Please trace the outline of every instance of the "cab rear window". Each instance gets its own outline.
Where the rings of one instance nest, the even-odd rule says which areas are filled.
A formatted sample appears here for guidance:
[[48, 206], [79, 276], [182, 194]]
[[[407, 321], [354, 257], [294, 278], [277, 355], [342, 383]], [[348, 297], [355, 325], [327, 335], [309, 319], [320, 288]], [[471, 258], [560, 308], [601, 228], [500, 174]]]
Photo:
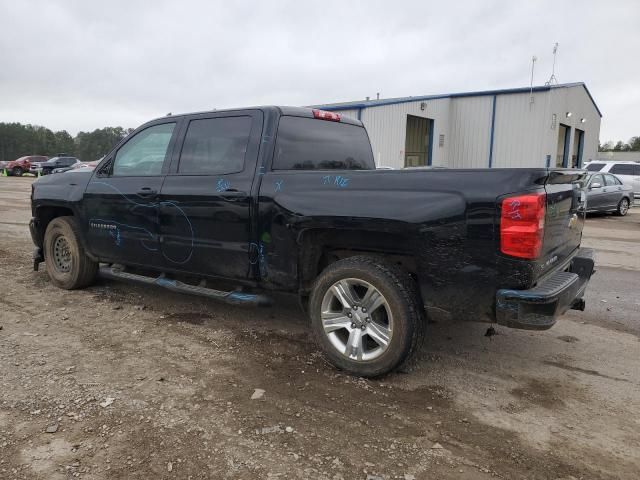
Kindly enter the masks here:
[[317, 170], [340, 169], [353, 170], [376, 169], [367, 133], [363, 127], [344, 123], [303, 117], [283, 116], [280, 120], [278, 129], [273, 167], [274, 170]]

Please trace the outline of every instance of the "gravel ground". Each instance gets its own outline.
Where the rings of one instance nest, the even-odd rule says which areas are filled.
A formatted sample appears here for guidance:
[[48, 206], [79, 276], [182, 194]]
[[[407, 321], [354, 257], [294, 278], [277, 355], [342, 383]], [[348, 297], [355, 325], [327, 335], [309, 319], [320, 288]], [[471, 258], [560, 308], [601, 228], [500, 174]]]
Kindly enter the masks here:
[[30, 179], [0, 177], [0, 479], [228, 478], [381, 479], [552, 479], [637, 478], [640, 470], [640, 294], [640, 267], [636, 247], [640, 238], [640, 211], [633, 211], [626, 217], [598, 216], [589, 218], [584, 243], [603, 251], [587, 295], [587, 311], [568, 313], [554, 328], [544, 333], [499, 329], [497, 336], [485, 337], [486, 324], [437, 322], [429, 325], [428, 338], [411, 370], [373, 381], [347, 377], [326, 364], [311, 339], [305, 318], [292, 298], [278, 298], [275, 307], [261, 310], [235, 307], [155, 289], [103, 281], [83, 291], [60, 291], [51, 285], [45, 272], [32, 272], [28, 229]]

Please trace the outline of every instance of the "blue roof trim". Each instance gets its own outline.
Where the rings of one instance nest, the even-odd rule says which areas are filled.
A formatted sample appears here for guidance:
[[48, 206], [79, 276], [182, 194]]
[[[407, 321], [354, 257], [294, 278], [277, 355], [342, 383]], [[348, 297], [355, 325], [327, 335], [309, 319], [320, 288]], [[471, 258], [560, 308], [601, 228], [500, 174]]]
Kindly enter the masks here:
[[603, 117], [603, 114], [601, 112], [594, 99], [586, 85], [587, 84], [582, 83], [582, 85], [593, 104], [598, 113], [601, 118]]
[[314, 105], [310, 107], [317, 108], [321, 108], [328, 111], [335, 111], [357, 109], [363, 109], [373, 107], [390, 105], [420, 101], [441, 99], [448, 98], [457, 98], [481, 96], [490, 96], [506, 94], [517, 94], [533, 92], [543, 92], [558, 88], [566, 88], [580, 86], [584, 88], [598, 113], [602, 118], [602, 114], [585, 84], [582, 82], [571, 83], [548, 86], [526, 87], [506, 89], [465, 92], [409, 97], [402, 97], [379, 100], [375, 100]]

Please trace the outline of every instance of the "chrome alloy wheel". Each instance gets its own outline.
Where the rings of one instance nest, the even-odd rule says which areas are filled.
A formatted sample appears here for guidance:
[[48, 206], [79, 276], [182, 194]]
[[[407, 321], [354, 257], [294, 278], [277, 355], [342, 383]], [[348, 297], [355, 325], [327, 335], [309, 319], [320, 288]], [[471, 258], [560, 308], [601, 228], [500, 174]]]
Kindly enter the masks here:
[[363, 280], [353, 278], [341, 279], [332, 285], [324, 295], [321, 307], [321, 317], [324, 333], [336, 350], [349, 359], [359, 361], [367, 361], [375, 359], [384, 353], [389, 346], [393, 332], [393, 318], [390, 306], [385, 298], [379, 290], [369, 283]]
[[66, 273], [70, 271], [72, 267], [72, 259], [70, 247], [68, 242], [64, 236], [60, 235], [55, 240], [53, 246], [53, 259], [55, 268], [59, 271]]
[[626, 215], [627, 212], [629, 208], [629, 203], [626, 199], [622, 199], [622, 200], [620, 203], [619, 211], [622, 216]]

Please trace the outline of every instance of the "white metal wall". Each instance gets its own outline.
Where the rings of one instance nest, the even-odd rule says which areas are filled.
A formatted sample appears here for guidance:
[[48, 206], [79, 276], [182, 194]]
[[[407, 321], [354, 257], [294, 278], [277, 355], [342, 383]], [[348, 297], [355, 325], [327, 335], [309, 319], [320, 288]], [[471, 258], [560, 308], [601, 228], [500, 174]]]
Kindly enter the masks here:
[[339, 113], [341, 115], [350, 117], [354, 119], [357, 119], [358, 117], [358, 109], [353, 109], [349, 110], [341, 110], [335, 113]]
[[[598, 157], [597, 149], [598, 145], [601, 119], [586, 91], [582, 86], [553, 89], [550, 94], [550, 110], [546, 121], [551, 124], [553, 114], [556, 115], [557, 123], [562, 123], [571, 127], [569, 153], [573, 152], [575, 127], [585, 131], [583, 155], [583, 163]], [[550, 131], [554, 132], [548, 137], [547, 152], [554, 152], [558, 137], [558, 126]], [[566, 116], [567, 112], [571, 112], [571, 118]], [[583, 117], [585, 122], [580, 122]]]
[[449, 152], [448, 166], [452, 168], [487, 168], [489, 155], [493, 96], [479, 96], [477, 97], [470, 97], [452, 98], [451, 103], [450, 134], [451, 144]]
[[[375, 159], [378, 166], [389, 166], [395, 168], [404, 168], [406, 125], [407, 114], [434, 120], [432, 160], [432, 165], [447, 166], [449, 138], [448, 137], [449, 109], [450, 99], [446, 98], [426, 101], [425, 109], [421, 110], [421, 102], [411, 102], [388, 105], [364, 109], [361, 114], [361, 118], [370, 136]], [[439, 146], [439, 134], [445, 134], [445, 140], [443, 148]]]
[[533, 104], [530, 94], [513, 94], [496, 96], [496, 106], [492, 163], [492, 167], [542, 167], [546, 165], [546, 155], [550, 153], [552, 164], [555, 158], [555, 143], [553, 150], [548, 151], [549, 139], [552, 134], [550, 130], [551, 121], [546, 121], [550, 98], [548, 92], [533, 93]]
[[[432, 162], [433, 166], [447, 166], [453, 168], [489, 168], [490, 142], [494, 95], [427, 99], [425, 110], [421, 109], [421, 101], [384, 105], [362, 109], [361, 118], [369, 134], [377, 166], [404, 167], [404, 156], [407, 114], [434, 120]], [[596, 158], [601, 118], [583, 86], [553, 88], [549, 91], [533, 93], [534, 102], [530, 103], [530, 93], [496, 94], [492, 163], [492, 167], [545, 167], [547, 154], [551, 156], [551, 166], [554, 166], [558, 137], [558, 125], [562, 123], [571, 127], [569, 151], [570, 157], [574, 149], [575, 127], [584, 130], [583, 162]], [[357, 118], [358, 109], [339, 111], [344, 115]], [[439, 146], [440, 135], [444, 135], [444, 146]], [[566, 117], [566, 112], [571, 112], [572, 116]], [[552, 120], [556, 114], [555, 126]]]

